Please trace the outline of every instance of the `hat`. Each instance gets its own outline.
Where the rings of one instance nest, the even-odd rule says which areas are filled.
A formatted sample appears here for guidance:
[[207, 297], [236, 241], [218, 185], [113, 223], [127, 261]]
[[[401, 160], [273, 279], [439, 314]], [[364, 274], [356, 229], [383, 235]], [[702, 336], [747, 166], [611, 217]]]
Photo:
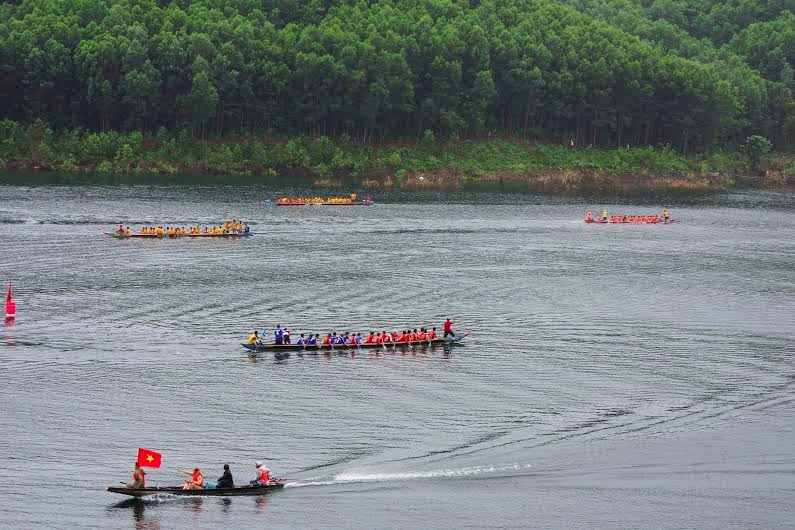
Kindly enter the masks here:
[[262, 462], [260, 461], [256, 461], [255, 464], [256, 467], [260, 467], [262, 466]]

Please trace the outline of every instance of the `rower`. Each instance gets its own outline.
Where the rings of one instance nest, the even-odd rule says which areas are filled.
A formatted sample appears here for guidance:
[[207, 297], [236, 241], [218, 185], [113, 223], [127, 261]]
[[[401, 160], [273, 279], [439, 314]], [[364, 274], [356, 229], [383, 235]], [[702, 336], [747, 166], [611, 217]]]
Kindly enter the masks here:
[[126, 228], [124, 234], [126, 236], [131, 236], [132, 234], [132, 232], [129, 226], [127, 227]]
[[[455, 334], [452, 330], [452, 326], [455, 322], [448, 318], [447, 318], [444, 323], [444, 333], [443, 337], [445, 338], [449, 335], [455, 338]], [[606, 211], [604, 213], [606, 216]]]
[[602, 218], [606, 220], [608, 216], [607, 210], [605, 209], [603, 209], [602, 216]]
[[118, 234], [123, 235], [124, 233], [124, 229], [122, 225], [120, 224], [118, 229], [116, 231]]
[[429, 331], [428, 338], [430, 340], [435, 340], [437, 335], [436, 329], [434, 326], [430, 332]]
[[310, 336], [307, 342], [308, 345], [317, 345], [319, 338], [319, 334], [314, 334], [316, 335], [310, 335]]
[[667, 209], [663, 211], [663, 219], [666, 224], [669, 220], [669, 213]]
[[224, 470], [222, 476], [217, 480], [216, 487], [219, 488], [230, 488], [234, 487], [234, 483], [229, 464], [224, 464], [223, 468]]
[[192, 472], [185, 470], [177, 469], [177, 471], [183, 474], [187, 475], [191, 477], [191, 481], [184, 481], [183, 489], [190, 490], [195, 490], [204, 488], [206, 484], [202, 473], [200, 469], [197, 466]]
[[417, 340], [423, 342], [427, 340], [427, 332], [426, 334], [425, 328], [420, 328], [420, 331], [417, 336]]
[[249, 337], [247, 343], [250, 345], [255, 346], [259, 346], [260, 344], [258, 332], [257, 330], [254, 330], [252, 334]]
[[373, 332], [371, 331], [366, 338], [364, 342], [366, 343], [364, 344], [371, 344], [375, 343], [375, 337]]
[[283, 330], [281, 329], [279, 324], [277, 324], [276, 329], [275, 327], [274, 334], [275, 344], [279, 345], [283, 344]]
[[586, 222], [592, 222], [593, 220], [593, 218], [592, 213], [590, 209], [588, 209], [586, 215]]
[[322, 345], [328, 345], [332, 344], [332, 336], [331, 334], [327, 334], [324, 338], [322, 342]]
[[302, 333], [297, 340], [296, 344], [299, 345], [303, 345], [307, 342], [306, 341], [304, 337], [304, 334]]
[[381, 337], [381, 341], [383, 344], [390, 343], [394, 343], [392, 336], [384, 330], [382, 333]]
[[133, 478], [133, 482], [127, 485], [128, 488], [135, 489], [140, 489], [145, 488], [145, 473], [136, 460], [134, 470], [132, 474]]
[[253, 486], [259, 486], [268, 485], [270, 482], [270, 477], [269, 470], [261, 461], [257, 461], [255, 464], [257, 471], [257, 475], [255, 479], [249, 483]]

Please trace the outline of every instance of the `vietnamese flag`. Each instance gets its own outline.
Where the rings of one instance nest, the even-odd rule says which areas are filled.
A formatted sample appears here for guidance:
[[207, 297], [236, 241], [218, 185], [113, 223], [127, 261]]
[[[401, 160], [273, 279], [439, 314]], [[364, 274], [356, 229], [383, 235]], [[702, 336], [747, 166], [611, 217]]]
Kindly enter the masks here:
[[161, 454], [144, 448], [139, 448], [137, 461], [140, 467], [146, 467], [159, 468], [161, 465]]

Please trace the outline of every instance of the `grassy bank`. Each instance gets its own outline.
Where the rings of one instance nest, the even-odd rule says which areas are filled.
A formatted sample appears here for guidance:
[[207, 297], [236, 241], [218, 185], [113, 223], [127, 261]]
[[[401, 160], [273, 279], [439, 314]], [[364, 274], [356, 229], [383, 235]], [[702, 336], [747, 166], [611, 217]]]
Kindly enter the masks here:
[[7, 121], [0, 123], [0, 167], [8, 171], [25, 170], [98, 173], [103, 174], [156, 174], [251, 175], [254, 180], [258, 177], [301, 177], [314, 179], [316, 185], [332, 187], [352, 180], [365, 189], [454, 189], [467, 186], [500, 184], [540, 191], [652, 189], [710, 190], [742, 185], [781, 187], [789, 186], [795, 170], [795, 157], [776, 155], [765, 160], [761, 171], [749, 171], [744, 157], [738, 152], [716, 152], [684, 156], [670, 149], [646, 147], [623, 149], [569, 149], [563, 146], [529, 143], [521, 140], [498, 138], [441, 142], [426, 137], [420, 142], [396, 142], [374, 145], [361, 145], [347, 139], [309, 138], [282, 139], [242, 137], [200, 141], [186, 135], [174, 137], [163, 130], [146, 137], [139, 133], [93, 133], [78, 130], [57, 134], [40, 124], [26, 126]]

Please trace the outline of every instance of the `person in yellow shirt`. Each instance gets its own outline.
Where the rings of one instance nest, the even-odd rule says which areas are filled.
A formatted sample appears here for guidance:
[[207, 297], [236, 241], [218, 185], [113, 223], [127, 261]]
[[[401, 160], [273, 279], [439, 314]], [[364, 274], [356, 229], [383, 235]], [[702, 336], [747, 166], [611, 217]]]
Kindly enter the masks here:
[[164, 235], [164, 231], [162, 227], [163, 226], [158, 226], [155, 230], [155, 235], [163, 237], [162, 236]]
[[257, 330], [254, 330], [252, 334], [249, 337], [247, 343], [250, 345], [256, 346], [260, 346], [260, 342], [258, 332]]

